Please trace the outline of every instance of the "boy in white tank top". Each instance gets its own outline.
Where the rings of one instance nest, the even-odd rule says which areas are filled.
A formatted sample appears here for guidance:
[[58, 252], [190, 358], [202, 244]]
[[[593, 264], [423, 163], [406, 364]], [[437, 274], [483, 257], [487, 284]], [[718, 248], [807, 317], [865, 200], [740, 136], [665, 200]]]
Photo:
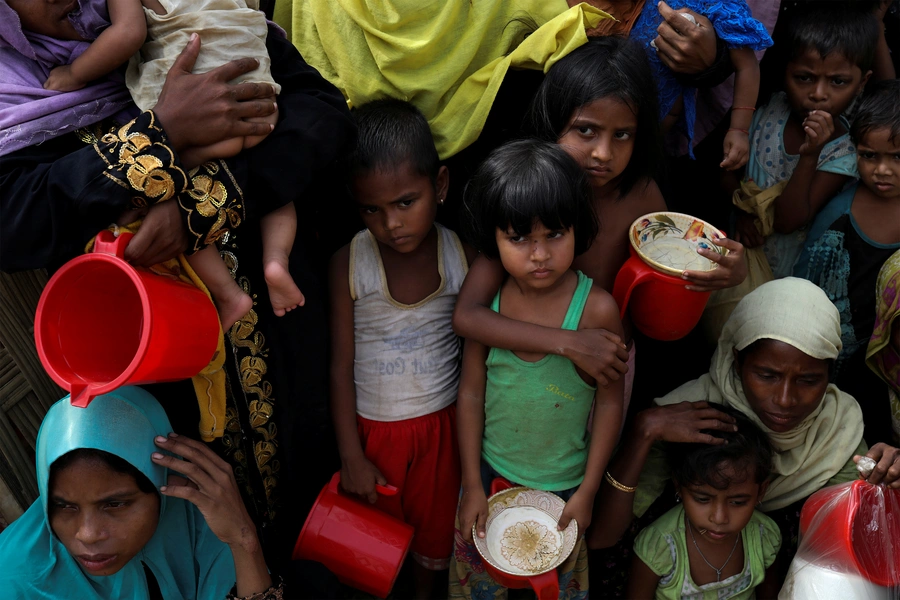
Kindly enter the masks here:
[[[353, 194], [366, 227], [332, 257], [330, 266], [331, 322], [331, 381], [332, 411], [342, 464], [341, 481], [345, 491], [362, 495], [382, 509], [416, 527], [411, 550], [415, 568], [415, 597], [430, 597], [434, 571], [448, 569], [453, 546], [453, 527], [460, 486], [460, 467], [456, 428], [455, 405], [458, 384], [460, 344], [450, 325], [456, 298], [474, 251], [464, 248], [455, 233], [434, 222], [438, 205], [443, 203], [449, 184], [448, 168], [440, 165], [427, 122], [416, 108], [405, 102], [387, 99], [365, 104], [355, 112], [359, 132], [357, 149], [351, 157], [350, 175]], [[377, 495], [375, 484], [390, 484], [400, 489], [396, 496]]]

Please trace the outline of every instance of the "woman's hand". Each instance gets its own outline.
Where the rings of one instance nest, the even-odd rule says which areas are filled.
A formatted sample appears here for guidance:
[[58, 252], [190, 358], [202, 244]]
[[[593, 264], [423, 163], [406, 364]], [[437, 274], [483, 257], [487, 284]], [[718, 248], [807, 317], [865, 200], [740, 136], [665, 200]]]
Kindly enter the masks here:
[[627, 364], [629, 353], [626, 346], [618, 335], [603, 329], [583, 329], [563, 332], [568, 336], [569, 344], [560, 354], [570, 360], [579, 368], [596, 380], [598, 386], [606, 387], [614, 381], [618, 381], [628, 370]]
[[384, 485], [388, 483], [377, 467], [363, 455], [354, 460], [347, 460], [342, 462], [341, 477], [341, 486], [346, 492], [361, 496], [374, 504], [377, 500], [378, 496], [375, 485]]
[[640, 412], [637, 417], [636, 428], [639, 434], [654, 441], [660, 441], [684, 443], [702, 443], [716, 445], [724, 443], [723, 439], [702, 432], [705, 430], [737, 431], [734, 418], [714, 408], [715, 405], [704, 401], [692, 402], [685, 401], [677, 404], [653, 407]]
[[[864, 455], [876, 461], [876, 466], [866, 479], [869, 483], [876, 484], [884, 484], [896, 489], [900, 489], [900, 449], [896, 448], [884, 443], [877, 443]], [[854, 462], [858, 462], [862, 457], [856, 454], [853, 458]]]
[[273, 115], [277, 110], [274, 87], [268, 84], [246, 82], [237, 84], [227, 83], [237, 77], [256, 69], [259, 64], [256, 59], [244, 58], [234, 60], [204, 74], [195, 75], [191, 73], [200, 50], [200, 37], [193, 33], [191, 39], [169, 71], [154, 111], [159, 122], [165, 130], [172, 148], [177, 152], [188, 147], [209, 145], [229, 138], [266, 135], [274, 128], [270, 123], [250, 122], [244, 119]]
[[800, 147], [799, 154], [817, 158], [823, 148], [834, 133], [835, 128], [832, 116], [830, 113], [820, 110], [812, 110], [803, 122], [802, 126], [806, 136], [804, 142]]
[[221, 541], [231, 546], [237, 546], [247, 551], [255, 550], [259, 545], [255, 527], [244, 505], [231, 467], [203, 443], [170, 432], [168, 438], [160, 436], [155, 438], [156, 445], [170, 453], [186, 459], [182, 460], [159, 453], [152, 453], [153, 462], [181, 474], [188, 480], [187, 484], [177, 485], [175, 477], [168, 479], [168, 485], [159, 488], [163, 495], [185, 499], [197, 506], [210, 529]]
[[459, 518], [461, 533], [466, 542], [473, 543], [472, 532], [473, 524], [475, 524], [476, 532], [479, 538], [485, 538], [485, 525], [488, 512], [488, 506], [487, 499], [481, 486], [477, 486], [470, 490], [464, 489], [460, 505], [458, 518]]
[[579, 488], [566, 503], [566, 504], [558, 522], [558, 529], [562, 532], [568, 525], [573, 518], [577, 523], [579, 533], [583, 535], [587, 530], [591, 523], [594, 500], [594, 496], [584, 492]]
[[715, 245], [728, 249], [728, 254], [724, 256], [716, 251], [709, 249], [699, 248], [698, 253], [713, 262], [717, 263], [717, 268], [707, 271], [684, 271], [681, 276], [692, 283], [686, 288], [693, 291], [708, 292], [733, 287], [743, 282], [747, 276], [748, 270], [744, 254], [744, 246], [739, 242], [725, 238], [710, 240]]
[[172, 199], [154, 205], [149, 208], [140, 228], [131, 240], [125, 250], [125, 259], [134, 264], [142, 266], [151, 266], [175, 257], [188, 249], [188, 238], [186, 229], [176, 200]]
[[[664, 2], [658, 2], [658, 9], [664, 20], [657, 29], [658, 35], [654, 41], [660, 60], [675, 73], [696, 74], [706, 70], [716, 62], [716, 35], [711, 23], [706, 17], [686, 8], [673, 9]], [[692, 15], [696, 21], [696, 25], [681, 15], [682, 12]]]

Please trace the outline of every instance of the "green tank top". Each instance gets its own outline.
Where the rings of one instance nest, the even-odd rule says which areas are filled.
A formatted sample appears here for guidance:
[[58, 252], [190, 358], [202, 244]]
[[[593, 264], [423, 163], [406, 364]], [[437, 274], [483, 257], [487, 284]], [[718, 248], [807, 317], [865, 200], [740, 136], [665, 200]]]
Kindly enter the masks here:
[[[587, 384], [578, 374], [572, 361], [557, 355], [549, 354], [535, 362], [524, 361], [509, 350], [492, 348], [486, 361], [487, 371], [485, 406], [485, 421], [482, 445], [482, 458], [497, 472], [512, 482], [543, 490], [560, 491], [578, 486], [583, 481], [588, 452], [589, 436], [586, 427], [596, 388]], [[578, 283], [561, 328], [577, 330], [593, 281], [578, 270]], [[492, 302], [492, 310], [499, 312], [500, 292]]]

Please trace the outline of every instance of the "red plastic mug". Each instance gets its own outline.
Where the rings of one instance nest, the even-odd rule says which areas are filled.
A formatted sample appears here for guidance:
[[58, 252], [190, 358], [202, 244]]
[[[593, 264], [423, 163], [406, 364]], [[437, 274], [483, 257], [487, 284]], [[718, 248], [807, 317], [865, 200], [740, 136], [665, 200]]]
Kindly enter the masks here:
[[[492, 566], [486, 559], [481, 562], [488, 573], [496, 582], [509, 589], [523, 589], [532, 588], [539, 600], [557, 600], [559, 593], [559, 587], [558, 574], [556, 568], [536, 576], [522, 576], [505, 573]], [[501, 477], [496, 477], [491, 484], [491, 496], [501, 491], [514, 487], [509, 481]]]
[[878, 585], [885, 587], [900, 586], [900, 490], [857, 480], [851, 484], [849, 492], [845, 486], [833, 486], [825, 488], [810, 496], [802, 508], [800, 520], [801, 546], [804, 559], [816, 564], [826, 561], [828, 567], [843, 572], [857, 574]]
[[116, 237], [109, 231], [102, 231], [96, 238], [93, 251], [69, 261], [52, 276], [41, 296], [35, 317], [35, 338], [38, 353], [44, 367], [55, 382], [70, 392], [73, 406], [85, 407], [96, 396], [109, 392], [121, 386], [179, 380], [192, 377], [208, 365], [217, 347], [220, 330], [217, 312], [212, 302], [200, 289], [174, 278], [132, 266], [123, 259], [124, 251], [133, 234], [124, 233]]
[[[322, 563], [344, 583], [365, 592], [384, 598], [390, 593], [409, 550], [414, 532], [413, 527], [375, 508], [362, 500], [339, 490], [340, 474], [338, 471], [322, 490], [308, 516], [295, 545], [293, 560], [313, 560]], [[398, 488], [391, 486], [375, 486], [379, 494], [395, 495]]]
[[680, 278], [660, 272], [642, 260], [637, 254], [633, 247], [629, 247], [630, 256], [621, 268], [614, 283], [613, 296], [620, 308], [620, 318], [624, 318], [628, 310], [633, 323], [642, 333], [657, 340], [670, 341], [679, 339], [687, 335], [698, 323], [710, 296], [710, 292], [699, 292], [686, 289], [687, 282]]

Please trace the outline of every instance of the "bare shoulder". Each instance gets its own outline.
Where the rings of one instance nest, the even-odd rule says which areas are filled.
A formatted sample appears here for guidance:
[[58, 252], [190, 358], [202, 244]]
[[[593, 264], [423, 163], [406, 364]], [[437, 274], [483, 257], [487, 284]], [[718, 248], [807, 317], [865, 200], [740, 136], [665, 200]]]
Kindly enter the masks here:
[[635, 219], [645, 214], [668, 210], [662, 194], [655, 180], [648, 178], [636, 183], [626, 198], [622, 200], [630, 206]]
[[597, 284], [593, 284], [588, 297], [578, 329], [603, 329], [619, 335], [623, 335], [623, 329], [619, 314], [619, 308], [612, 295]]
[[479, 254], [477, 250], [466, 242], [461, 242], [465, 255], [468, 265], [472, 265], [473, 262], [478, 255]]

